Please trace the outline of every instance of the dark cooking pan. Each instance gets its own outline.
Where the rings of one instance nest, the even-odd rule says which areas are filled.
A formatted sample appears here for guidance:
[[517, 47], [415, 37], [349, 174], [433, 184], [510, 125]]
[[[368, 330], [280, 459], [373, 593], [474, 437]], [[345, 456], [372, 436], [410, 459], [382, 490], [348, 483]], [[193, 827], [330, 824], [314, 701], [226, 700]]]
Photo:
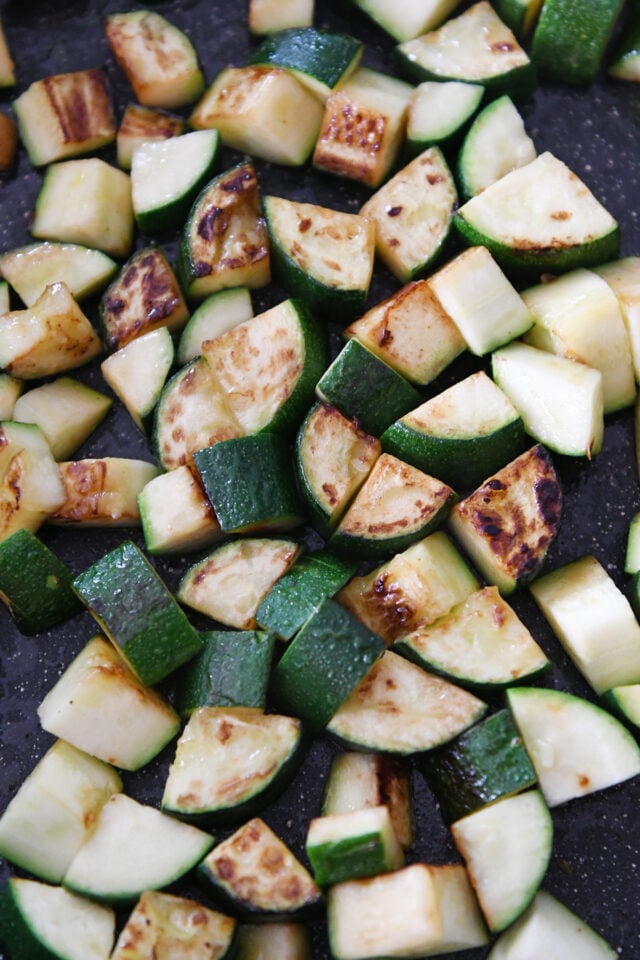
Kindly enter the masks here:
[[[628, 960], [640, 957], [640, 777], [624, 784], [554, 809], [554, 851], [544, 886], [600, 932]], [[520, 108], [539, 152], [551, 150], [575, 171], [622, 224], [622, 253], [640, 255], [640, 88], [602, 77], [585, 88], [543, 84]], [[565, 502], [560, 534], [547, 560], [548, 569], [590, 552], [600, 559], [620, 587], [625, 585], [623, 566], [628, 522], [640, 506], [632, 410], [608, 418], [604, 448], [592, 463], [555, 458], [564, 488]], [[3, 605], [0, 610], [0, 812], [53, 739], [39, 728], [35, 708], [65, 666], [96, 629], [88, 613], [35, 638], [20, 635]], [[70, 0], [63, 4], [12, 1], [0, 4], [1, 16], [17, 66], [19, 92], [42, 76], [101, 65], [106, 67], [119, 116], [132, 95], [109, 50], [101, 24], [105, 14], [135, 6], [115, 0]], [[246, 28], [246, 5], [210, 0], [160, 0], [153, 6], [192, 36], [209, 82], [224, 66], [244, 64], [254, 45]], [[294, 782], [263, 816], [303, 859], [307, 820], [320, 812], [324, 778], [336, 745], [321, 737], [315, 740]], [[262, 191], [356, 212], [367, 196], [365, 189], [302, 169], [292, 170], [256, 162]], [[22, 151], [14, 174], [0, 183], [0, 250], [29, 242], [29, 220], [41, 179]], [[410, 859], [442, 863], [458, 858], [433, 798], [420, 774], [414, 773], [416, 840]], [[130, 531], [44, 528], [41, 535], [76, 574], [130, 535]], [[391, 72], [391, 41], [340, 1], [316, 0], [316, 25], [353, 33], [366, 42], [365, 64]], [[107, 420], [78, 453], [77, 457], [116, 455], [152, 459], [151, 448], [116, 403]], [[590, 690], [566, 658], [526, 591], [512, 601], [554, 663], [554, 669], [542, 682], [593, 699]], [[137, 773], [125, 776], [125, 790], [146, 802], [158, 805], [172, 749]], [[157, 560], [156, 567], [170, 586], [175, 586], [189, 559]], [[383, 269], [377, 271], [370, 297], [371, 305], [399, 286]], [[312, 923], [317, 960], [330, 957], [322, 919]], [[256, 311], [276, 303], [285, 293], [272, 285], [254, 296]], [[106, 389], [97, 363], [72, 374], [100, 390]], [[487, 949], [459, 954], [469, 960], [486, 956]], [[163, 238], [163, 246], [173, 257], [176, 241]], [[10, 112], [12, 98], [5, 92], [0, 107]], [[3, 860], [0, 864], [1, 880], [13, 872]], [[131, 537], [142, 546], [140, 533], [133, 529]], [[227, 151], [228, 166], [237, 158]], [[459, 377], [462, 366], [447, 375]]]

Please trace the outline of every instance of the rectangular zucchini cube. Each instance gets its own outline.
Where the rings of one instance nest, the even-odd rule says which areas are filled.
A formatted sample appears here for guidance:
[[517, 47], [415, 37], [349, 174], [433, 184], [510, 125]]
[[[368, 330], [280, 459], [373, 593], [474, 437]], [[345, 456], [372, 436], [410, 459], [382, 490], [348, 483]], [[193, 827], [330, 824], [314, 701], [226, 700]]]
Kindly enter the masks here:
[[144, 555], [132, 541], [125, 541], [74, 579], [74, 588], [101, 627], [116, 646], [143, 684], [150, 685], [157, 683], [200, 651], [201, 643], [198, 634], [169, 590]]
[[327, 599], [309, 619], [290, 644], [272, 674], [271, 690], [275, 699], [285, 711], [301, 718], [309, 728], [316, 731], [324, 727], [383, 652], [385, 643], [381, 638], [355, 619], [349, 612], [331, 599]]
[[213, 506], [222, 531], [226, 533], [244, 533], [288, 530], [300, 523], [304, 515], [296, 491], [290, 447], [284, 438], [275, 434], [263, 433], [255, 435], [224, 440], [194, 453], [193, 459], [202, 481], [206, 493]]
[[377, 875], [404, 866], [404, 856], [396, 835], [388, 807], [381, 805], [344, 813], [317, 817], [310, 822], [306, 840], [306, 852], [313, 869], [315, 880], [321, 887], [360, 877]]
[[198, 476], [190, 466], [184, 464], [152, 478], [138, 494], [138, 507], [147, 551], [151, 554], [183, 553], [206, 548], [220, 538], [221, 531], [212, 507], [205, 494]]
[[215, 630], [201, 634], [202, 648], [199, 654], [182, 669], [178, 677], [175, 699], [177, 708], [183, 716], [189, 716], [194, 709], [205, 706], [265, 708], [267, 690], [275, 642], [274, 636], [262, 630]]

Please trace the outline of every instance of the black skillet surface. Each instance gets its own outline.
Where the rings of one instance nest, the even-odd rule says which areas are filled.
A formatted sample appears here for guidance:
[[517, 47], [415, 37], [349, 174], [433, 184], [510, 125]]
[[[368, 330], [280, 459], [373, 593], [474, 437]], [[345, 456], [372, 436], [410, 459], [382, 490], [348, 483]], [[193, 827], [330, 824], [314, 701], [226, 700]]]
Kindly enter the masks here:
[[[634, 780], [554, 810], [555, 837], [552, 859], [544, 886], [604, 935], [626, 960], [640, 958], [640, 777]], [[587, 89], [543, 85], [521, 109], [538, 150], [551, 150], [579, 174], [622, 224], [622, 253], [640, 255], [640, 89], [601, 77]], [[628, 521], [640, 507], [631, 410], [608, 419], [604, 449], [593, 463], [555, 458], [563, 482], [565, 503], [561, 532], [546, 563], [549, 568], [591, 551], [622, 587], [625, 583], [623, 564]], [[3, 606], [0, 615], [0, 812], [53, 740], [39, 728], [35, 708], [69, 661], [95, 631], [95, 623], [87, 613], [35, 639], [20, 635]], [[112, 0], [70, 0], [60, 5], [37, 0], [0, 2], [5, 31], [17, 65], [19, 91], [41, 76], [102, 65], [106, 66], [119, 116], [132, 94], [109, 52], [100, 21], [105, 14], [136, 6]], [[254, 44], [245, 27], [246, 6], [214, 0], [159, 0], [153, 6], [192, 36], [209, 82], [222, 67], [243, 64]], [[325, 774], [335, 746], [323, 738], [315, 743], [292, 785], [263, 815], [303, 860], [306, 823], [319, 812]], [[318, 175], [309, 168], [290, 170], [256, 162], [263, 191], [356, 212], [368, 193], [356, 186]], [[0, 250], [29, 242], [28, 223], [41, 179], [22, 152], [14, 175], [0, 184]], [[410, 858], [441, 863], [458, 858], [434, 801], [419, 773], [414, 774], [416, 841]], [[391, 72], [392, 41], [338, 1], [316, 0], [316, 25], [354, 33], [366, 43], [365, 64]], [[130, 534], [125, 530], [85, 532], [44, 527], [40, 534], [75, 572], [79, 572]], [[152, 460], [151, 450], [117, 403], [106, 421], [76, 456], [125, 455]], [[526, 592], [512, 601], [556, 665], [544, 682], [592, 699], [591, 692], [564, 655]], [[171, 753], [171, 749], [137, 774], [125, 775], [125, 790], [147, 803], [158, 804]], [[170, 587], [176, 584], [190, 559], [181, 557], [155, 563]], [[371, 289], [370, 304], [398, 288], [396, 281], [379, 269]], [[329, 960], [323, 921], [312, 924], [317, 960]], [[256, 312], [280, 300], [285, 293], [272, 286], [254, 296]], [[108, 393], [96, 364], [73, 375]], [[467, 372], [465, 363], [455, 365], [428, 395]], [[457, 954], [465, 960], [481, 960], [487, 949]], [[175, 253], [174, 237], [158, 239], [171, 256]], [[0, 108], [10, 112], [10, 95], [4, 94]], [[12, 872], [3, 860], [0, 864], [1, 880]], [[226, 151], [225, 167], [237, 159]], [[143, 546], [138, 530], [132, 537]]]

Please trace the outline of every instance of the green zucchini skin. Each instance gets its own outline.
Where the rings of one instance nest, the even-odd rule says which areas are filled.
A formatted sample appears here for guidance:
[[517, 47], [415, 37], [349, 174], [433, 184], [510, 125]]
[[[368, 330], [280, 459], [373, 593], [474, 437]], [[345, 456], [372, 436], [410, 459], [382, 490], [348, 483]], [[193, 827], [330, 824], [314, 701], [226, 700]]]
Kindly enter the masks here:
[[297, 74], [309, 75], [311, 83], [330, 91], [354, 68], [362, 55], [363, 43], [351, 36], [313, 27], [300, 28], [292, 27], [277, 32], [265, 38], [247, 61], [249, 65], [267, 65], [284, 68], [293, 71]]

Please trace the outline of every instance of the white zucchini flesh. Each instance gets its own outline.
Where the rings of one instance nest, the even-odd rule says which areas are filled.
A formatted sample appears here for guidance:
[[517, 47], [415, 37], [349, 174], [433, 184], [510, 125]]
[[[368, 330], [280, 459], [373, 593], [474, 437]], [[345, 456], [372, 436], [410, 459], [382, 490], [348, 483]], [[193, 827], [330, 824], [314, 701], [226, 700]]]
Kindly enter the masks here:
[[538, 889], [548, 866], [552, 848], [553, 826], [549, 811], [541, 793], [535, 789], [499, 800], [453, 823], [451, 828], [456, 845], [466, 862], [468, 872], [489, 928], [493, 931], [502, 930], [515, 920], [528, 905]]
[[546, 891], [540, 890], [529, 907], [510, 929], [502, 934], [495, 943], [489, 955], [489, 960], [539, 960], [543, 957], [547, 960], [615, 960], [619, 955], [603, 938], [558, 900]]
[[188, 195], [195, 190], [212, 167], [216, 152], [219, 136], [216, 130], [198, 130], [164, 140], [146, 142], [136, 149], [132, 157], [131, 176], [132, 199], [134, 211], [137, 215], [160, 210]]
[[549, 807], [554, 807], [573, 799], [619, 783], [640, 773], [640, 750], [634, 738], [624, 726], [607, 711], [579, 697], [556, 690], [539, 688], [513, 687], [507, 694], [508, 703], [537, 775], [540, 787]]
[[391, 3], [387, 0], [356, 0], [356, 5], [366, 13], [388, 33], [399, 41], [409, 40], [437, 27], [451, 14], [458, 4], [459, 0], [403, 0], [402, 4]]
[[476, 195], [509, 172], [534, 160], [537, 154], [534, 142], [526, 132], [523, 119], [510, 97], [505, 95], [494, 101], [482, 110], [469, 129], [459, 157], [460, 172], [468, 195]]

